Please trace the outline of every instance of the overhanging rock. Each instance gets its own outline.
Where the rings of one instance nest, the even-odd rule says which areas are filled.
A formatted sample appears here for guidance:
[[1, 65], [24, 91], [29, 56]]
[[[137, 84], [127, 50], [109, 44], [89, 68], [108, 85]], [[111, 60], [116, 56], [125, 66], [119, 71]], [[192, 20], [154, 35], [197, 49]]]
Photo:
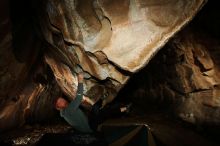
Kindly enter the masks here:
[[[190, 1], [174, 0], [147, 1], [143, 0], [134, 1], [136, 0], [123, 0], [119, 1], [115, 0], [99, 0], [95, 1], [85, 0], [79, 1], [66, 0], [62, 1], [48, 1], [45, 8], [46, 17], [44, 19], [40, 19], [42, 32], [46, 40], [51, 44], [53, 49], [49, 49], [49, 54], [54, 54], [53, 57], [67, 65], [73, 72], [84, 71], [87, 77], [86, 88], [88, 90], [92, 87], [98, 84], [100, 80], [108, 81], [108, 85], [115, 89], [116, 93], [126, 83], [132, 73], [134, 73], [143, 68], [168, 40], [186, 24], [190, 21], [206, 2], [205, 0], [194, 0]], [[103, 84], [103, 88], [106, 88], [107, 84]], [[68, 91], [62, 90], [65, 94]], [[49, 20], [45, 21], [49, 16]], [[70, 86], [69, 88], [75, 88]]]

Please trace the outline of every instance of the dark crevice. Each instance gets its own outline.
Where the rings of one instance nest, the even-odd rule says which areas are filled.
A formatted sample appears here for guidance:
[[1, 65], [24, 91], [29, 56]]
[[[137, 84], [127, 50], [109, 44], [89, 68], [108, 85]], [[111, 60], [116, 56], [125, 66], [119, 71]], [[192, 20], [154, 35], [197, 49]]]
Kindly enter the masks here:
[[201, 72], [206, 72], [212, 70], [212, 68], [206, 69], [202, 63], [200, 62], [196, 56], [195, 52], [193, 50], [193, 56], [195, 65], [197, 65], [200, 69]]
[[197, 93], [210, 90], [210, 91], [214, 89], [197, 89], [188, 93]]

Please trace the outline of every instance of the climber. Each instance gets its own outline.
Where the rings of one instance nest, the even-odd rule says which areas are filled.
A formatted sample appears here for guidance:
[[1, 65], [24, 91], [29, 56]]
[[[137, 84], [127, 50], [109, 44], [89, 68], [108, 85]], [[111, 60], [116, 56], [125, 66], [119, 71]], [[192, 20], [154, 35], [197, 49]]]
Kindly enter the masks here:
[[[96, 131], [99, 124], [100, 124], [110, 116], [114, 115], [117, 116], [127, 113], [130, 111], [131, 104], [123, 106], [119, 104], [109, 105], [103, 108], [101, 107], [102, 103], [101, 99], [94, 104], [89, 98], [83, 95], [83, 82], [84, 78], [82, 73], [79, 73], [77, 77], [78, 77], [78, 86], [76, 98], [69, 103], [66, 99], [62, 97], [58, 97], [55, 101], [55, 108], [60, 111], [60, 115], [75, 129], [79, 131], [80, 132], [87, 133], [91, 133]], [[82, 102], [87, 102], [92, 105], [92, 108], [90, 112], [89, 111], [89, 116], [85, 116], [87, 115], [81, 110], [80, 106]]]

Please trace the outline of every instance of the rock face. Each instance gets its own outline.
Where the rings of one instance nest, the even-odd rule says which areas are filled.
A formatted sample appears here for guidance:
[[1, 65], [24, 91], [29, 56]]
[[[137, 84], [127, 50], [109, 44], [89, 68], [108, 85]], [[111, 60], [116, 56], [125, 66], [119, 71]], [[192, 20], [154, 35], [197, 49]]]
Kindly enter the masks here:
[[[190, 1], [174, 0], [153, 1], [137, 0], [124, 0], [120, 1], [112, 0], [77, 0], [79, 1], [67, 0], [61, 1], [57, 0], [53, 1], [35, 0], [30, 1], [26, 0], [19, 1], [11, 0], [10, 3], [6, 0], [2, 0], [0, 4], [2, 8], [0, 28], [1, 32], [0, 49], [0, 86], [0, 109], [0, 129], [6, 129], [21, 125], [28, 121], [42, 121], [50, 118], [46, 115], [53, 115], [52, 99], [59, 95], [64, 94], [71, 99], [75, 98], [77, 84], [76, 73], [83, 71], [86, 77], [85, 86], [85, 93], [92, 98], [91, 94], [93, 89], [98, 89], [96, 96], [108, 95], [106, 102], [111, 102], [118, 92], [126, 83], [132, 74], [145, 67], [152, 58], [169, 39], [172, 36], [191, 20], [195, 14], [199, 11], [205, 2], [204, 0], [194, 0]], [[188, 82], [179, 83], [186, 92], [202, 87], [208, 88], [216, 84], [207, 77], [204, 80], [197, 82], [188, 89], [184, 87]], [[213, 75], [213, 64], [209, 58], [201, 68], [206, 70], [202, 72], [208, 76]], [[202, 51], [194, 50], [198, 51], [200, 56], [196, 57], [199, 63], [203, 62]], [[183, 76], [188, 74], [193, 71], [199, 74], [198, 70], [189, 70]], [[194, 76], [195, 81], [200, 77]], [[205, 59], [211, 57], [206, 55]], [[191, 57], [193, 56], [193, 52], [191, 52]]]
[[148, 109], [160, 109], [165, 110], [169, 109], [179, 117], [188, 122], [196, 124], [202, 124], [219, 125], [220, 121], [219, 109], [220, 103], [220, 91], [219, 87], [220, 83], [220, 75], [219, 70], [220, 66], [219, 61], [220, 56], [219, 43], [219, 17], [218, 12], [219, 10], [215, 3], [210, 3], [208, 2], [199, 15], [183, 30], [170, 40], [167, 44], [150, 62], [146, 67], [132, 77], [120, 94], [120, 96], [124, 96], [131, 99], [138, 104]]
[[172, 79], [170, 85], [174, 87], [180, 94], [184, 95], [183, 102], [178, 108], [179, 116], [187, 121], [195, 123], [207, 123], [209, 122], [217, 124], [220, 122], [219, 108], [220, 106], [220, 76], [219, 69], [220, 65], [218, 60], [220, 51], [219, 50], [219, 42], [213, 38], [212, 40], [208, 39], [208, 36], [201, 37], [194, 34], [187, 33], [178, 40], [174, 42], [173, 48], [177, 48], [177, 56], [182, 62], [176, 64], [175, 67], [178, 79], [178, 83]]
[[[128, 82], [128, 86], [125, 87], [122, 95], [132, 99], [135, 102], [140, 105], [153, 109], [157, 108], [170, 109], [179, 117], [188, 122], [196, 124], [219, 124], [220, 120], [219, 109], [220, 111], [220, 76], [219, 69], [220, 65], [218, 60], [220, 51], [219, 50], [219, 40], [206, 34], [199, 33], [199, 34], [189, 28], [189, 27], [174, 37], [155, 57], [148, 65], [148, 66], [141, 71]], [[134, 86], [130, 87], [129, 84]]]
[[[186, 2], [174, 0], [155, 2], [151, 1], [147, 2], [143, 1], [98, 1], [75, 1], [67, 0], [62, 2], [58, 1], [49, 1], [45, 5], [45, 9], [44, 13], [48, 15], [43, 19], [39, 19], [40, 23], [40, 27], [45, 39], [51, 46], [52, 50], [50, 50], [46, 53], [51, 56], [51, 58], [56, 59], [69, 67], [71, 71], [76, 72], [80, 70], [87, 72], [88, 83], [86, 84], [88, 89], [96, 84], [91, 79], [101, 80], [105, 82], [108, 80], [111, 85], [117, 92], [121, 87], [129, 79], [129, 73], [133, 73], [143, 68], [152, 57], [167, 41], [170, 37], [192, 18], [197, 11], [201, 8], [203, 1], [196, 1]], [[56, 74], [53, 64], [48, 62], [47, 55], [46, 58], [47, 62], [54, 72]], [[56, 55], [51, 55], [51, 52], [57, 52], [58, 56], [62, 52], [63, 56], [56, 57]], [[68, 92], [63, 90], [66, 94]], [[66, 75], [64, 78], [68, 78]]]

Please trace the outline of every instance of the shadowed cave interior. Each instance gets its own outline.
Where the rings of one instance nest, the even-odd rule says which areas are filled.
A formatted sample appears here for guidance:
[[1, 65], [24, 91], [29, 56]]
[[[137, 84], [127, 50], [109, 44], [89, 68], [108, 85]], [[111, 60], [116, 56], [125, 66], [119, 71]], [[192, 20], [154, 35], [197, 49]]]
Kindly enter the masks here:
[[[125, 103], [133, 102], [132, 112], [126, 117], [119, 119], [109, 119], [103, 125], [147, 124], [154, 138], [156, 145], [176, 146], [183, 145], [219, 145], [220, 101], [220, 45], [219, 41], [220, 35], [220, 14], [216, 1], [196, 1], [192, 4], [186, 3], [177, 0], [157, 1], [119, 1], [92, 1], [88, 0], [78, 1], [65, 0], [65, 2], [36, 0], [27, 1], [3, 0], [1, 5], [2, 9], [0, 28], [0, 69], [0, 145], [36, 145], [46, 133], [67, 133], [71, 127], [60, 118], [58, 112], [51, 106], [55, 97], [63, 95], [70, 99], [74, 97], [76, 92], [76, 84], [74, 78], [77, 72], [83, 71], [85, 78], [85, 94], [92, 96], [102, 96], [108, 92], [109, 96], [107, 102], [119, 101]], [[142, 43], [145, 36], [155, 44]], [[132, 31], [133, 37], [129, 38], [130, 28]], [[143, 11], [138, 11], [134, 6], [138, 6]], [[142, 17], [144, 9], [146, 16]], [[193, 5], [198, 5], [198, 10], [194, 11], [197, 7]], [[144, 30], [148, 25], [150, 29]], [[143, 21], [148, 23], [138, 24]], [[157, 34], [155, 30], [161, 31]], [[177, 15], [171, 16], [174, 12]], [[143, 50], [146, 48], [152, 51]], [[168, 14], [163, 12], [168, 10]], [[167, 17], [163, 21], [162, 17]], [[189, 19], [186, 23], [184, 19]], [[136, 55], [138, 51], [142, 53]], [[142, 56], [136, 59], [138, 55]]]

